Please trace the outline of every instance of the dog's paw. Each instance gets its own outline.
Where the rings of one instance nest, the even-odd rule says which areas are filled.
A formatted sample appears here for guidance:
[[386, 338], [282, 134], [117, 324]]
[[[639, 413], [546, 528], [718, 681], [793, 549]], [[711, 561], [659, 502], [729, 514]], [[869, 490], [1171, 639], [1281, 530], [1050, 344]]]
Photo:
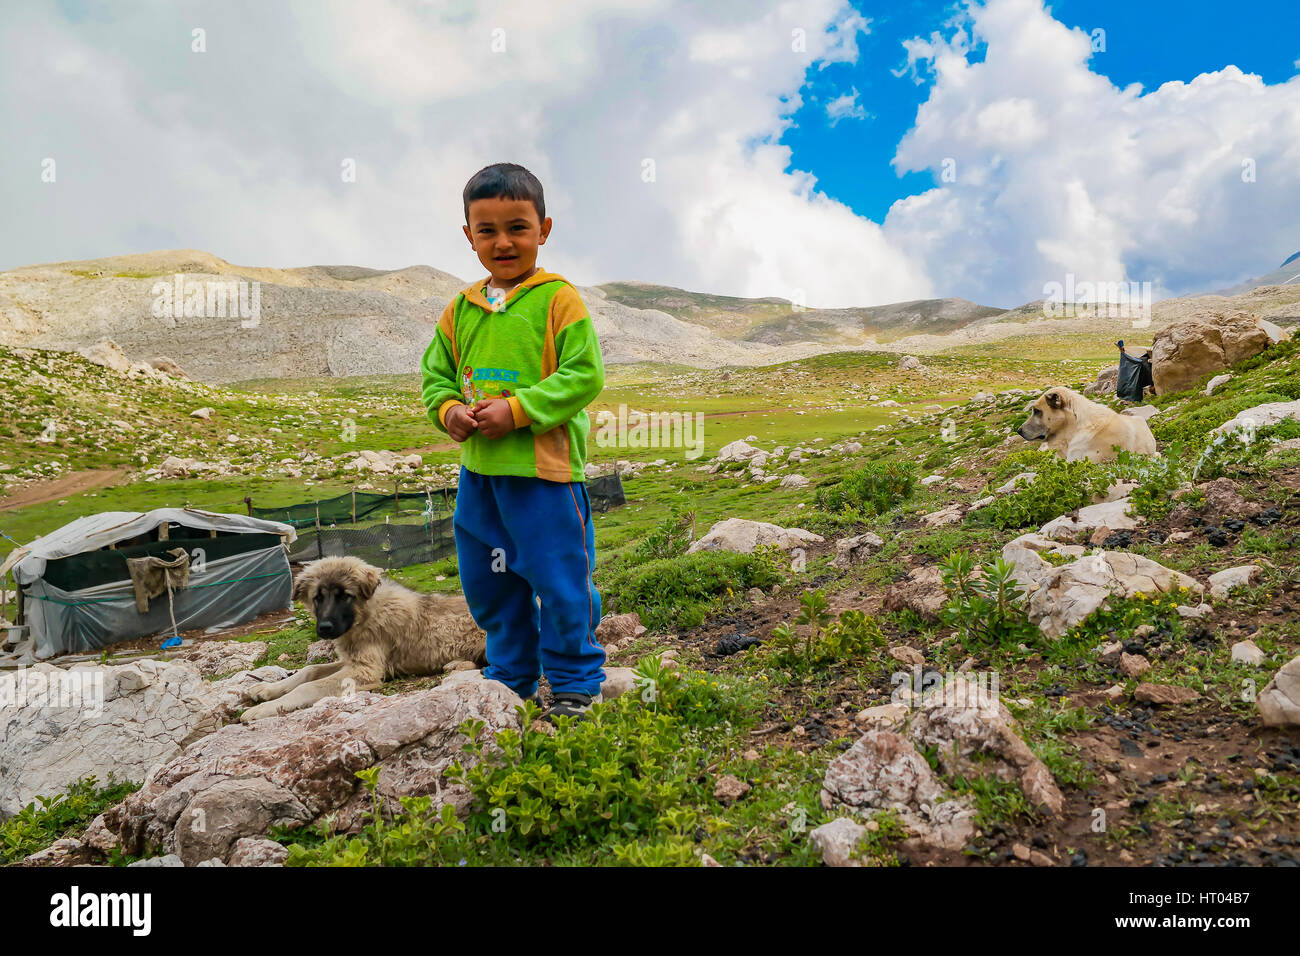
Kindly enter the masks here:
[[244, 698], [254, 704], [259, 704], [273, 699], [279, 696], [274, 689], [274, 683], [270, 682], [261, 682], [253, 685], [243, 691]]
[[240, 722], [246, 724], [256, 720], [271, 717], [280, 716], [283, 712], [276, 701], [271, 701], [258, 704], [245, 710], [240, 717]]

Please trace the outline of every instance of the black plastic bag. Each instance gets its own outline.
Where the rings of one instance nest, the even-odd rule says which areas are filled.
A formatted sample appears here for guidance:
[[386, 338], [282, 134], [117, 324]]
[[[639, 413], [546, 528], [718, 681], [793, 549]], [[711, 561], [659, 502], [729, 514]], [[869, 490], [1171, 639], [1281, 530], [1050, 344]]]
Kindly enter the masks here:
[[1116, 393], [1121, 400], [1138, 403], [1143, 400], [1146, 388], [1153, 385], [1153, 381], [1150, 356], [1149, 352], [1137, 357], [1130, 356], [1127, 352], [1121, 350]]

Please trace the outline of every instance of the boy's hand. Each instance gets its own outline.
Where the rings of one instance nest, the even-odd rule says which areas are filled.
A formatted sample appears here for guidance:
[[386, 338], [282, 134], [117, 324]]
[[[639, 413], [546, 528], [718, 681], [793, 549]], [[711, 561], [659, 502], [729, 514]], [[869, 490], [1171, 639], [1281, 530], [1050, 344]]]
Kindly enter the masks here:
[[478, 424], [478, 431], [489, 439], [499, 438], [513, 431], [515, 427], [514, 418], [509, 402], [503, 399], [492, 398], [479, 400], [470, 410]]
[[463, 442], [479, 428], [474, 410], [464, 404], [457, 404], [448, 409], [445, 416], [445, 422], [450, 437], [458, 443]]

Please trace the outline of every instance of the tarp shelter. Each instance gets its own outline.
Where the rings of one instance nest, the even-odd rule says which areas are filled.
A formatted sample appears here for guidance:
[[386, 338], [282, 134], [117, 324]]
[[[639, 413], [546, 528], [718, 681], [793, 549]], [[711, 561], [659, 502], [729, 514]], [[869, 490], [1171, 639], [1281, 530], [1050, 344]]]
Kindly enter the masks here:
[[[0, 568], [0, 579], [11, 570], [18, 585], [20, 622], [30, 625], [36, 657], [41, 660], [60, 653], [93, 651], [113, 643], [164, 633], [180, 630], [237, 625], [269, 610], [291, 607], [291, 574], [286, 550], [297, 534], [288, 524], [233, 514], [212, 513], [188, 508], [160, 508], [146, 513], [108, 512], [82, 517], [10, 554]], [[183, 550], [187, 574], [161, 571], [164, 562], [174, 565]], [[146, 597], [149, 583], [162, 593]]]

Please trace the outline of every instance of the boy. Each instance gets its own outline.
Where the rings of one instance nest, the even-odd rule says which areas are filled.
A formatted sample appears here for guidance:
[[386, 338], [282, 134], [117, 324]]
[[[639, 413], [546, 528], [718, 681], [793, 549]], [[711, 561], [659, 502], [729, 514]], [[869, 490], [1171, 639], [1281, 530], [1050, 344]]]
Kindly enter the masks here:
[[445, 309], [422, 362], [422, 399], [430, 417], [462, 447], [458, 494], [453, 523], [462, 588], [475, 622], [486, 631], [488, 665], [483, 674], [536, 701], [539, 674], [544, 670], [553, 693], [552, 715], [580, 716], [601, 700], [605, 652], [593, 635], [601, 616], [601, 598], [592, 582], [595, 554], [591, 507], [584, 474], [589, 421], [585, 408], [604, 388], [604, 368], [593, 323], [575, 288], [560, 276], [537, 269], [536, 258], [551, 229], [540, 182], [527, 170], [515, 164], [495, 164], [476, 172], [464, 189], [465, 236], [490, 276], [464, 289]]

